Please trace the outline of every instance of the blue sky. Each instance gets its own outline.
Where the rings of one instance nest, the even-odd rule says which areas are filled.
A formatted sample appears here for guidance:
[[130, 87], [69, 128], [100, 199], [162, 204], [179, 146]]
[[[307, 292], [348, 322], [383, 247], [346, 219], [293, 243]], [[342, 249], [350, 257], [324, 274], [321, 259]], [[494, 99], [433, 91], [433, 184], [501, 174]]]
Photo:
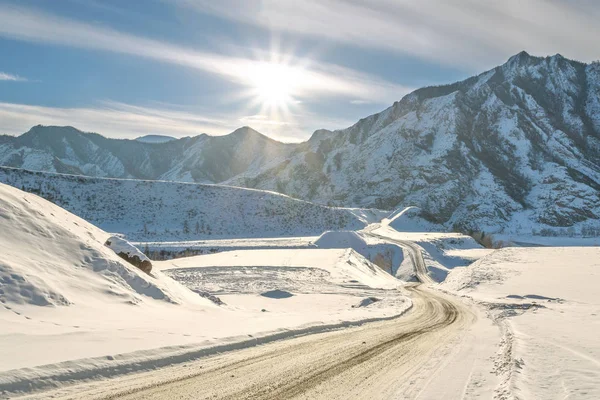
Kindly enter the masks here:
[[145, 134], [188, 136], [202, 133], [225, 134], [246, 124], [276, 139], [287, 141], [306, 140], [316, 128], [341, 129], [372, 113], [379, 112], [415, 88], [456, 81], [501, 64], [522, 49], [536, 55], [559, 54], [584, 61], [596, 60], [600, 52], [600, 5], [592, 0], [535, 0], [523, 1], [437, 0], [144, 0], [0, 0], [0, 133], [20, 134], [37, 124], [69, 125], [113, 137], [131, 138]]

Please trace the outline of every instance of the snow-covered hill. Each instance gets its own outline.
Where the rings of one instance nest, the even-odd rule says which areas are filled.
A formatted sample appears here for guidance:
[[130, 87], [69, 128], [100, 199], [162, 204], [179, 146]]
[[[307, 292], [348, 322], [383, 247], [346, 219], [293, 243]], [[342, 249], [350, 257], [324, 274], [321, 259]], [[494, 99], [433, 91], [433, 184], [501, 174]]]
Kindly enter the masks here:
[[150, 181], [98, 178], [29, 171], [4, 167], [0, 167], [0, 181], [26, 191], [40, 195], [106, 231], [125, 234], [129, 239], [141, 241], [164, 240], [189, 240], [205, 238], [298, 236], [303, 235], [318, 235], [327, 230], [359, 229], [384, 217], [386, 213], [376, 210], [333, 208], [293, 199], [277, 193], [223, 186], [161, 181]]
[[52, 306], [69, 306], [74, 304], [102, 308], [98, 304], [122, 304], [128, 306], [158, 301], [174, 304], [188, 303], [208, 306], [212, 305], [158, 272], [150, 276], [124, 261], [103, 243], [109, 235], [86, 221], [39, 197], [0, 183], [0, 244], [2, 248], [0, 255], [0, 303], [9, 311], [15, 305]]
[[250, 172], [230, 180], [231, 184], [279, 191], [295, 197], [317, 202], [381, 208], [420, 207], [425, 218], [432, 222], [463, 231], [471, 230], [532, 232], [544, 229], [573, 233], [599, 226], [600, 210], [600, 63], [586, 64], [566, 59], [559, 55], [544, 58], [531, 56], [522, 51], [503, 65], [461, 82], [449, 85], [419, 89], [382, 112], [363, 119], [350, 128], [338, 131], [317, 131], [308, 142], [298, 145], [291, 157], [283, 162], [274, 162], [258, 173]]

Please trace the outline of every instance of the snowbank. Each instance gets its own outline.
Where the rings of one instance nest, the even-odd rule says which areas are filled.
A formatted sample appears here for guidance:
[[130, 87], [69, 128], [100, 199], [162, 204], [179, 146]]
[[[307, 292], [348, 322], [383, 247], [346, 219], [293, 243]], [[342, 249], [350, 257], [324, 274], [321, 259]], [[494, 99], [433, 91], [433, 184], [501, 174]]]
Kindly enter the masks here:
[[497, 371], [504, 379], [507, 398], [546, 399], [562, 399], [567, 398], [600, 399], [600, 338], [598, 334], [600, 327], [600, 301], [597, 288], [600, 281], [600, 249], [592, 247], [537, 247], [533, 248], [505, 248], [494, 252], [467, 267], [454, 269], [440, 287], [470, 297], [484, 306], [500, 327], [504, 336], [496, 363]]
[[109, 235], [85, 221], [45, 200], [0, 183], [0, 241], [3, 250], [0, 254], [0, 301], [5, 304], [29, 304], [39, 306], [66, 306], [99, 301], [108, 303], [137, 304], [158, 300], [173, 303], [184, 303], [194, 294], [164, 277], [157, 279], [148, 276], [124, 262], [112, 251], [103, 245]]
[[321, 248], [351, 248], [360, 253], [367, 250], [367, 243], [356, 231], [329, 231], [324, 233], [315, 241], [315, 245]]
[[322, 234], [314, 243], [317, 247], [325, 249], [352, 249], [391, 275], [396, 276], [404, 261], [404, 256], [403, 249], [398, 245], [377, 241], [374, 243], [368, 243], [365, 238], [355, 231], [329, 231]]

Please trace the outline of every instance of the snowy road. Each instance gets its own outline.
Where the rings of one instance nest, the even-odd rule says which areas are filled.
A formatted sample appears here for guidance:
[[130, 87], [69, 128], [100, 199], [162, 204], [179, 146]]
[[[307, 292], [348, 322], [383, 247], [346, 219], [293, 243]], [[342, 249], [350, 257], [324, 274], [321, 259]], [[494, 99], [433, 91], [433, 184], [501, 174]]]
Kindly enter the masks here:
[[378, 224], [373, 224], [371, 229], [368, 228], [364, 231], [366, 235], [389, 242], [397, 244], [404, 248], [408, 248], [410, 250], [408, 253], [415, 268], [416, 277], [421, 282], [427, 284], [434, 283], [434, 282], [429, 275], [426, 264], [421, 252], [421, 248], [413, 242], [405, 240], [394, 239], [377, 234], [372, 233], [372, 231], [378, 228]]
[[[414, 305], [402, 317], [386, 321], [370, 323], [357, 327], [299, 337], [204, 358], [188, 363], [89, 384], [75, 385], [51, 394], [54, 398], [75, 399], [339, 399], [354, 398], [358, 399], [473, 398], [490, 393], [490, 378], [478, 372], [484, 370], [489, 371], [490, 356], [493, 350], [479, 340], [489, 327], [481, 326], [485, 319], [479, 318], [477, 312], [455, 297], [444, 294], [421, 283], [404, 286]], [[431, 283], [420, 249], [408, 242], [400, 244], [408, 248], [419, 279], [423, 282]]]
[[[427, 389], [423, 384], [432, 385], [432, 376], [448, 365], [449, 349], [456, 345], [460, 333], [467, 332], [477, 318], [472, 311], [460, 301], [419, 284], [406, 287], [413, 301], [413, 308], [402, 317], [389, 321], [367, 324], [360, 327], [302, 337], [211, 357], [186, 365], [111, 381], [87, 391], [79, 391], [71, 398], [96, 399], [272, 399], [278, 398], [319, 399], [335, 399], [360, 398], [379, 399], [418, 398]], [[448, 385], [446, 376], [443, 388], [445, 398], [463, 398], [472, 375], [470, 368], [459, 368], [453, 375], [453, 385]], [[419, 279], [430, 283], [420, 251], [409, 243], [401, 244], [410, 248]]]
[[[423, 387], [414, 383], [429, 376], [444, 361], [440, 351], [474, 321], [475, 317], [468, 308], [450, 297], [419, 285], [409, 287], [414, 303], [412, 310], [402, 317], [391, 321], [368, 324], [361, 327], [302, 337], [204, 359], [185, 366], [109, 381], [87, 393], [79, 391], [71, 398], [88, 399], [272, 399], [279, 398], [332, 399], [361, 398], [378, 399], [416, 398]], [[456, 397], [460, 397], [467, 382], [458, 386]]]

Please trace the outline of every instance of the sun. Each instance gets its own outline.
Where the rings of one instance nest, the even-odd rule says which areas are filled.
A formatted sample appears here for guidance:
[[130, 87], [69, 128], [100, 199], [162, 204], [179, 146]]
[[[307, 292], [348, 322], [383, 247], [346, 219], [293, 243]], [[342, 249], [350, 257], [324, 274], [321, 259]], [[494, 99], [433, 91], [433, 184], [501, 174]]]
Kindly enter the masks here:
[[255, 102], [259, 104], [263, 109], [276, 112], [288, 110], [291, 105], [296, 102], [295, 96], [298, 94], [298, 84], [301, 79], [301, 72], [299, 68], [281, 63], [273, 62], [259, 62], [253, 65], [249, 73], [249, 82], [252, 89], [252, 96]]
[[258, 53], [251, 59], [247, 59], [239, 64], [237, 72], [244, 89], [236, 93], [232, 97], [233, 101], [243, 104], [241, 112], [244, 116], [239, 119], [246, 124], [250, 124], [257, 129], [272, 132], [293, 129], [300, 123], [296, 118], [304, 113], [303, 105], [311, 88], [316, 86], [314, 75], [311, 71], [310, 59], [299, 59], [288, 52], [284, 53], [273, 51], [269, 53]]

